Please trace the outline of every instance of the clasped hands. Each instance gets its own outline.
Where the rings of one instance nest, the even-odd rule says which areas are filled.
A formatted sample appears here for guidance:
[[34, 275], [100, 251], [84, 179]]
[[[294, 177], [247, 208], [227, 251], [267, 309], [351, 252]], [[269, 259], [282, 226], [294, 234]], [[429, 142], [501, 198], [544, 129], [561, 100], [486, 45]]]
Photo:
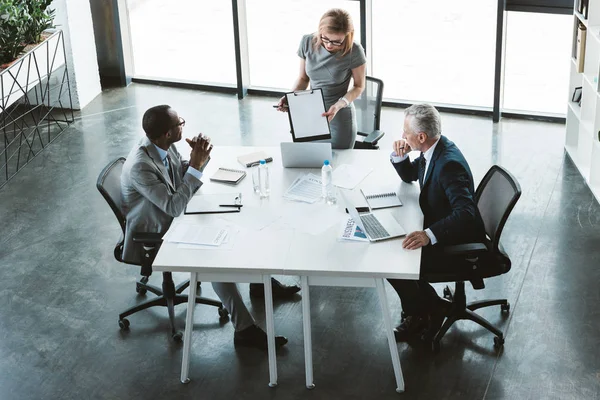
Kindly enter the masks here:
[[186, 142], [190, 145], [191, 149], [189, 165], [195, 169], [200, 170], [206, 163], [210, 157], [213, 146], [210, 142], [210, 137], [204, 135], [200, 133], [199, 135], [190, 139], [186, 138]]

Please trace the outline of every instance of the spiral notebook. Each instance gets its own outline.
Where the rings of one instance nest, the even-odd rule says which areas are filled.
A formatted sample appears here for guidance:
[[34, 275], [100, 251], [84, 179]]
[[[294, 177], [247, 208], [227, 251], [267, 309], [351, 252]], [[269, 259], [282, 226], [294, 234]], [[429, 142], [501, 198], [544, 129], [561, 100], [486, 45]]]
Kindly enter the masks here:
[[246, 175], [246, 172], [241, 170], [224, 168], [219, 168], [213, 175], [210, 179], [212, 181], [231, 184], [237, 185]]
[[371, 210], [402, 206], [402, 203], [398, 197], [395, 191], [390, 190], [388, 191], [384, 190], [360, 189], [367, 202]]

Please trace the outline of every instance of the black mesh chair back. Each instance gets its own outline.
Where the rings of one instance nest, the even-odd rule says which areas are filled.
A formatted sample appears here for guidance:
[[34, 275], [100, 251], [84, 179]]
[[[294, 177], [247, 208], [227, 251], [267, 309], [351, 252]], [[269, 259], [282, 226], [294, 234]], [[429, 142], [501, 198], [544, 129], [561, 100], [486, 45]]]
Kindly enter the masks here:
[[121, 174], [125, 158], [121, 157], [116, 159], [105, 167], [100, 174], [97, 180], [96, 186], [99, 191], [107, 202], [118, 220], [124, 233], [126, 221], [122, 213], [121, 202]]
[[356, 113], [357, 126], [358, 134], [365, 137], [373, 131], [380, 129], [380, 119], [383, 91], [383, 82], [379, 79], [368, 76], [366, 78], [366, 86], [364, 91], [359, 98], [354, 101]]
[[480, 213], [483, 220], [486, 232], [491, 241], [492, 247], [490, 250], [495, 253], [499, 251], [499, 242], [502, 231], [507, 220], [511, 212], [521, 195], [521, 188], [517, 180], [505, 169], [497, 165], [493, 165], [483, 178], [477, 189], [475, 196]]

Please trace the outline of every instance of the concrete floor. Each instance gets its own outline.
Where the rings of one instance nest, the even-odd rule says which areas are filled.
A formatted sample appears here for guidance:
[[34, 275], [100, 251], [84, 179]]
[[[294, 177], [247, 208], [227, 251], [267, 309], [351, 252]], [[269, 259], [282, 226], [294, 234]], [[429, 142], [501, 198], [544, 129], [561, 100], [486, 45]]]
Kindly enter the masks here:
[[[166, 309], [152, 309], [132, 316], [130, 332], [119, 331], [117, 313], [143, 299], [133, 291], [139, 269], [116, 262], [112, 253], [121, 229], [94, 185], [99, 172], [111, 159], [126, 155], [141, 133], [141, 116], [150, 105], [169, 103], [187, 120], [184, 136], [202, 132], [212, 137], [215, 145], [271, 145], [289, 137], [287, 117], [272, 110], [274, 99], [254, 96], [238, 101], [235, 96], [133, 83], [129, 88], [107, 90], [82, 111], [75, 122], [0, 190], [0, 354], [0, 399], [161, 399], [172, 398], [241, 399], [330, 399], [334, 398], [431, 399], [600, 399], [600, 245], [600, 208], [570, 159], [563, 152], [565, 125], [506, 119], [494, 125], [489, 118], [443, 114], [443, 132], [462, 149], [478, 182], [495, 162], [509, 169], [518, 179], [524, 192], [506, 225], [502, 242], [514, 265], [507, 275], [487, 280], [485, 290], [475, 291], [468, 285], [468, 300], [507, 297], [512, 306], [510, 315], [504, 318], [497, 307], [481, 312], [505, 332], [506, 342], [502, 352], [493, 350], [493, 335], [469, 322], [458, 322], [443, 339], [441, 354], [435, 355], [422, 348], [398, 344], [407, 390], [402, 396], [395, 393], [395, 384], [376, 293], [371, 289], [312, 289], [315, 391], [304, 388], [301, 298], [275, 304], [276, 329], [291, 340], [286, 349], [278, 354], [279, 387], [268, 388], [267, 354], [251, 349], [234, 349], [231, 323], [220, 323], [215, 308], [197, 306], [192, 349], [190, 384], [179, 383], [182, 346], [170, 341]], [[386, 157], [393, 140], [401, 135], [403, 115], [400, 109], [384, 109], [382, 116], [382, 157]], [[251, 311], [262, 321], [265, 305], [248, 297], [247, 284], [240, 288]], [[395, 319], [399, 321], [400, 303], [390, 286], [387, 290]], [[183, 328], [186, 306], [177, 306], [177, 321]], [[203, 286], [202, 295], [214, 296], [209, 284]], [[160, 285], [160, 274], [154, 274], [150, 281]], [[176, 282], [186, 278], [176, 274]]]

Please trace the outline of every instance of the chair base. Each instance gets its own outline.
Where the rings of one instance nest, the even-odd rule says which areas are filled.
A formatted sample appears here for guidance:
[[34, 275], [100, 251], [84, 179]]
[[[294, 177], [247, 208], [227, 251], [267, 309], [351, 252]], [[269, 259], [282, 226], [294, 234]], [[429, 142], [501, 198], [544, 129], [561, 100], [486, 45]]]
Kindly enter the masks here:
[[492, 333], [496, 335], [494, 339], [494, 346], [498, 349], [502, 347], [504, 343], [504, 337], [502, 332], [483, 317], [473, 312], [475, 310], [486, 307], [500, 305], [502, 313], [508, 313], [510, 309], [510, 305], [506, 299], [499, 299], [479, 301], [470, 303], [466, 303], [465, 286], [464, 282], [456, 282], [455, 291], [447, 286], [444, 289], [444, 297], [452, 303], [450, 314], [446, 318], [444, 322], [432, 340], [432, 350], [437, 353], [440, 348], [440, 342], [443, 337], [451, 326], [457, 321], [462, 320], [469, 320], [474, 322], [485, 328]]
[[[183, 303], [187, 303], [189, 299], [187, 295], [180, 294], [191, 284], [189, 280], [184, 281], [176, 287], [172, 279], [172, 274], [169, 272], [163, 272], [163, 278], [162, 289], [152, 285], [148, 284], [148, 277], [144, 276], [140, 281], [136, 282], [136, 292], [143, 295], [148, 291], [158, 296], [128, 309], [119, 315], [119, 325], [121, 329], [128, 329], [129, 323], [126, 317], [142, 310], [157, 306], [167, 307], [171, 326], [171, 331], [173, 339], [177, 341], [181, 341], [183, 336], [175, 327], [174, 311], [174, 306]], [[202, 304], [217, 307], [220, 318], [228, 317], [228, 313], [221, 302], [216, 300], [198, 296], [194, 299], [196, 304]]]

